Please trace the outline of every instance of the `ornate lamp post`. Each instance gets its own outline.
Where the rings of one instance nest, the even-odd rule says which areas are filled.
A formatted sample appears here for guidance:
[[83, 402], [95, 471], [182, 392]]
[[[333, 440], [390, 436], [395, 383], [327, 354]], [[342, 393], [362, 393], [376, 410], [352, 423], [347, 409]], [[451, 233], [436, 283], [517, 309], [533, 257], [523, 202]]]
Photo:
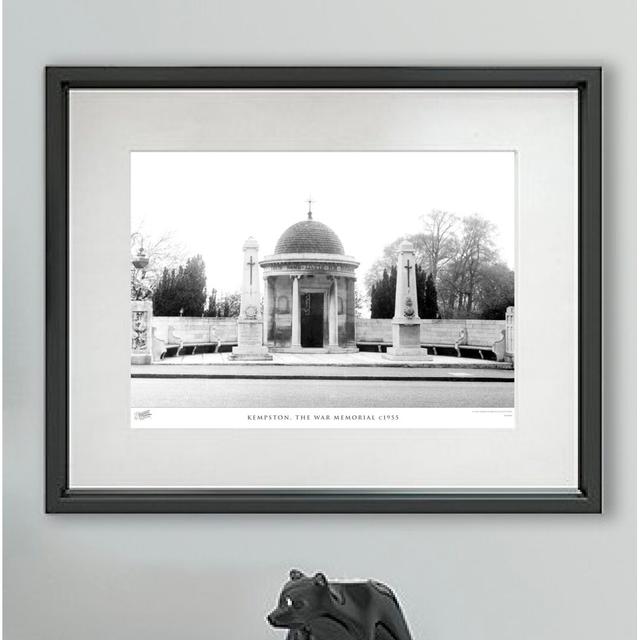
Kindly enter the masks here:
[[140, 245], [136, 254], [132, 257], [131, 292], [131, 364], [152, 364], [152, 347], [151, 324], [153, 312], [151, 297], [152, 291], [146, 281], [146, 269], [149, 263], [149, 258], [144, 249], [142, 236], [136, 232], [132, 237], [132, 242], [137, 235], [140, 239]]
[[140, 239], [140, 245], [138, 251], [132, 258], [132, 263], [133, 269], [132, 273], [131, 296], [131, 300], [145, 300], [151, 297], [152, 292], [146, 281], [146, 268], [149, 263], [149, 258], [144, 249], [142, 236], [137, 232], [132, 235], [132, 239], [139, 235]]

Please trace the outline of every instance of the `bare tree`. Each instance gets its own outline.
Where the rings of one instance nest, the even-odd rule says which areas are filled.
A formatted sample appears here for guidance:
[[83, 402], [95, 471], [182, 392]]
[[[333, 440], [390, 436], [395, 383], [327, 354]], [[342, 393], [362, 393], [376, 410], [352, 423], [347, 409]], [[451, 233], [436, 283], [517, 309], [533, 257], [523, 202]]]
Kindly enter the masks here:
[[426, 259], [425, 269], [431, 273], [435, 281], [437, 281], [439, 270], [454, 258], [456, 247], [456, 229], [460, 221], [454, 214], [439, 210], [434, 210], [420, 217], [426, 231], [421, 236], [423, 245], [422, 250]]
[[162, 276], [163, 271], [166, 267], [169, 271], [176, 269], [186, 261], [186, 249], [183, 244], [176, 239], [174, 233], [169, 232], [156, 236], [147, 233], [140, 227], [130, 233], [130, 250], [132, 257], [142, 247], [150, 262], [145, 270], [147, 279], [152, 290]]
[[398, 238], [384, 248], [382, 256], [377, 260], [373, 264], [365, 276], [364, 285], [369, 292], [372, 285], [381, 278], [384, 270], [388, 271], [397, 264], [397, 256], [401, 243], [407, 240], [411, 242], [416, 250], [416, 262], [421, 265], [427, 264], [427, 256], [425, 250], [427, 245], [427, 241], [423, 234], [408, 234]]
[[[500, 260], [494, 241], [496, 225], [476, 214], [461, 218], [452, 213], [434, 209], [421, 217], [425, 230], [417, 234], [402, 236], [384, 248], [383, 255], [372, 265], [365, 278], [365, 286], [369, 292], [374, 283], [379, 282], [385, 269], [389, 272], [396, 263], [399, 246], [405, 240], [412, 241], [416, 251], [416, 263], [427, 275], [431, 273], [437, 293], [438, 307], [442, 317], [474, 317], [501, 307], [503, 300], [508, 300], [513, 288], [513, 273]], [[492, 287], [501, 294], [491, 293]], [[500, 281], [492, 284], [493, 277]]]
[[366, 307], [368, 309], [370, 305], [370, 300], [368, 295], [363, 295], [360, 290], [356, 286], [354, 298], [355, 302], [355, 316], [359, 318], [363, 317], [363, 311]]
[[463, 218], [460, 236], [455, 243], [455, 251], [440, 279], [440, 291], [445, 309], [454, 315], [462, 314], [469, 316], [476, 308], [476, 297], [480, 270], [483, 265], [493, 263], [498, 259], [493, 238], [495, 234], [495, 225], [478, 215], [474, 215]]

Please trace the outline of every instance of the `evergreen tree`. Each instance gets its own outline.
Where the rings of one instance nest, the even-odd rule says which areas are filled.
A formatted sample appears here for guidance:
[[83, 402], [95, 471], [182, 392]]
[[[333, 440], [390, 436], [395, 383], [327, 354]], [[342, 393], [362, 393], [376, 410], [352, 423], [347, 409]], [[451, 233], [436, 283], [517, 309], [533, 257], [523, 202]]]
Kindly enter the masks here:
[[418, 316], [422, 319], [426, 317], [424, 314], [426, 312], [425, 299], [425, 294], [427, 274], [420, 264], [416, 263], [415, 267], [416, 289], [418, 308], [417, 307]]
[[201, 255], [197, 255], [188, 259], [184, 268], [181, 267], [182, 277], [178, 284], [178, 297], [180, 298], [184, 316], [191, 317], [200, 317], [203, 315], [206, 301], [206, 278], [205, 265]]
[[213, 288], [210, 295], [208, 299], [207, 307], [204, 314], [207, 317], [217, 317], [218, 313], [217, 312], [217, 304], [216, 300], [217, 296], [217, 289]]
[[395, 291], [397, 276], [397, 270], [394, 265], [388, 272], [385, 267], [381, 278], [372, 285], [371, 294], [371, 318], [393, 318], [395, 310]]
[[198, 255], [188, 259], [186, 264], [170, 271], [166, 267], [153, 294], [154, 314], [158, 316], [177, 316], [181, 315], [195, 317], [203, 316], [206, 299], [206, 284], [205, 265], [202, 256]]
[[425, 281], [423, 300], [423, 309], [420, 313], [420, 317], [424, 319], [434, 319], [439, 317], [438, 311], [437, 292], [433, 276], [430, 272]]
[[377, 304], [377, 284], [375, 283], [371, 285], [370, 294], [370, 318], [376, 318], [378, 309]]
[[[381, 277], [371, 286], [371, 318], [393, 318], [395, 313], [395, 301], [397, 274], [397, 269], [394, 265], [390, 270], [384, 269]], [[421, 265], [417, 264], [415, 271], [418, 308], [418, 315], [422, 319], [438, 318], [437, 294], [433, 277], [424, 270]]]
[[176, 272], [174, 268], [170, 270], [165, 267], [153, 295], [153, 314], [159, 316], [165, 316], [178, 315], [179, 307], [174, 312], [175, 304], [175, 292]]

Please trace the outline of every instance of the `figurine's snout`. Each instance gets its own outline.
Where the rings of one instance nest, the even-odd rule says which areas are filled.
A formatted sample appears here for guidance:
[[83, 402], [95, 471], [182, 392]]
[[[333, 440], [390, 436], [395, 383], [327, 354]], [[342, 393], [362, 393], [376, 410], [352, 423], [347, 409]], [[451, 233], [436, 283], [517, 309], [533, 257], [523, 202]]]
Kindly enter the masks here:
[[279, 613], [278, 609], [276, 609], [270, 613], [267, 617], [267, 619], [268, 623], [272, 626], [277, 627], [281, 625], [281, 622]]
[[292, 616], [291, 611], [285, 608], [280, 607], [275, 609], [267, 616], [267, 620], [271, 626], [278, 628], [293, 628], [301, 626], [301, 622], [297, 620]]

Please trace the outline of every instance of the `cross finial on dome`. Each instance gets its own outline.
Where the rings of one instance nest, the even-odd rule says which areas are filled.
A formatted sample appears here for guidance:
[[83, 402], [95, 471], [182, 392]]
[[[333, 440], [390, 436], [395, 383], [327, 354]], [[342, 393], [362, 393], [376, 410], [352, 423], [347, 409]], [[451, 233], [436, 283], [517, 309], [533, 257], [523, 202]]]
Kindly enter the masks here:
[[309, 208], [307, 213], [309, 221], [310, 220], [312, 220], [312, 213], [311, 206], [314, 201], [310, 198], [307, 201]]

